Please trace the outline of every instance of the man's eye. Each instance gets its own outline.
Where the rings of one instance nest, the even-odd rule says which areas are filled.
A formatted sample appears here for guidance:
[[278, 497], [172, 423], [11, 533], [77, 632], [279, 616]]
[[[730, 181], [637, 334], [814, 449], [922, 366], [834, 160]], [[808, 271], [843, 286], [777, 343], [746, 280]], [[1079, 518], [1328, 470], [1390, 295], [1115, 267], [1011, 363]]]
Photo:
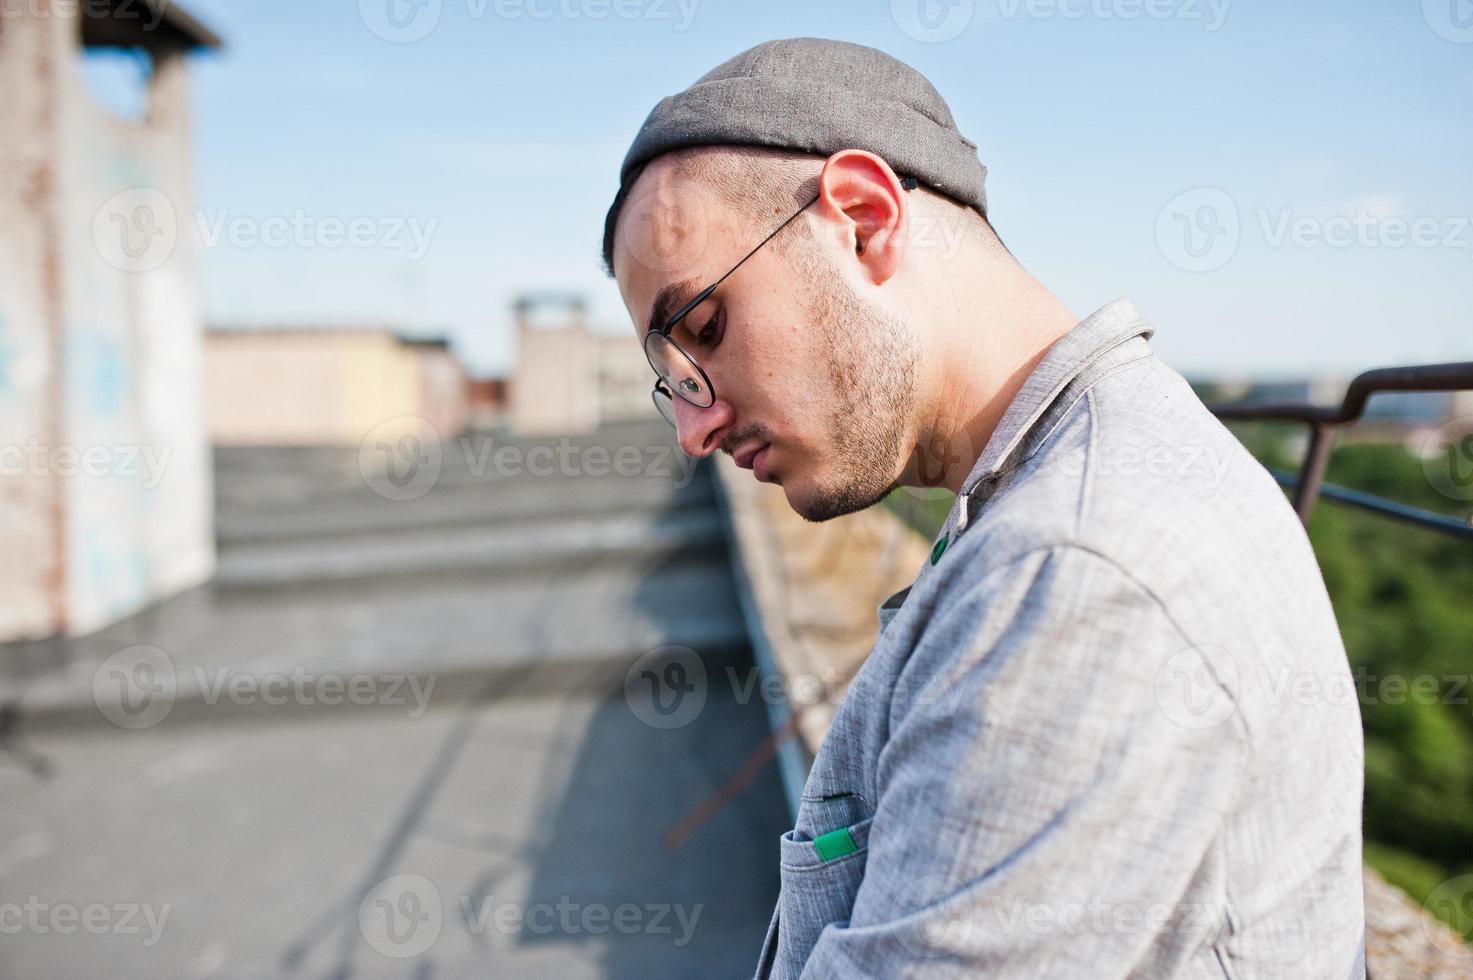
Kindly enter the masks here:
[[696, 334], [695, 341], [699, 346], [709, 348], [720, 342], [721, 332], [720, 314], [718, 313], [709, 320]]

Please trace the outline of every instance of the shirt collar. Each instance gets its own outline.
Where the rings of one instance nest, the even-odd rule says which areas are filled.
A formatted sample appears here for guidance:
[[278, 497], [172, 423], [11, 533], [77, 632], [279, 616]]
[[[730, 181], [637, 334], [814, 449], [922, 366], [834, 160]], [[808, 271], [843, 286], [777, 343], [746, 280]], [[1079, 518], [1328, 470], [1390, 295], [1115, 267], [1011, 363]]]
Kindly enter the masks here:
[[[1151, 338], [1153, 330], [1130, 300], [1122, 298], [1108, 303], [1081, 321], [1050, 348], [1009, 405], [963, 485], [962, 498], [970, 497], [982, 482], [1004, 472], [1036, 425], [1058, 402], [1066, 389], [1091, 365], [1122, 344], [1137, 337]], [[954, 510], [949, 526], [957, 516]]]

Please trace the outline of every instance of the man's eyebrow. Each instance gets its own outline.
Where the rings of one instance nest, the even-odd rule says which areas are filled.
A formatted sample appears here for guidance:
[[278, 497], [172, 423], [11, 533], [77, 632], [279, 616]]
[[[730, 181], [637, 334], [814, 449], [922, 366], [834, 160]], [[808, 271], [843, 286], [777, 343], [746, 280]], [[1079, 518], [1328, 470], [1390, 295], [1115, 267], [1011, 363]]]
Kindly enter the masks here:
[[647, 331], [661, 330], [668, 319], [698, 292], [697, 281], [693, 278], [665, 285], [657, 293], [652, 305]]

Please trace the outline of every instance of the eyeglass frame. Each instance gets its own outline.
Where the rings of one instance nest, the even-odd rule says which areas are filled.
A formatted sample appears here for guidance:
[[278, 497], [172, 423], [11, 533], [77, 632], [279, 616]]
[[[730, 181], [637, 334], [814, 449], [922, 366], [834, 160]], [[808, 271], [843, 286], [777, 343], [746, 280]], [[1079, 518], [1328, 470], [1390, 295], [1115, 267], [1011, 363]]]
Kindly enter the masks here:
[[[648, 329], [642, 346], [648, 362], [657, 375], [651, 390], [651, 398], [658, 412], [674, 427], [675, 423], [673, 412], [674, 398], [677, 396], [701, 409], [714, 405], [716, 398], [713, 385], [703, 366], [670, 335], [683, 318], [708, 298], [724, 281], [789, 224], [820, 199], [821, 194], [816, 194], [813, 198], [787, 218], [725, 273], [711, 284], [700, 291], [669, 317], [661, 327]], [[712, 400], [705, 405], [700, 405], [682, 393], [670, 390], [649, 352], [649, 337], [657, 333], [687, 360], [698, 372]], [[919, 186], [919, 179], [911, 177], [902, 177], [899, 183], [904, 190], [913, 190]], [[671, 404], [671, 414], [667, 416], [659, 401], [662, 394]]]

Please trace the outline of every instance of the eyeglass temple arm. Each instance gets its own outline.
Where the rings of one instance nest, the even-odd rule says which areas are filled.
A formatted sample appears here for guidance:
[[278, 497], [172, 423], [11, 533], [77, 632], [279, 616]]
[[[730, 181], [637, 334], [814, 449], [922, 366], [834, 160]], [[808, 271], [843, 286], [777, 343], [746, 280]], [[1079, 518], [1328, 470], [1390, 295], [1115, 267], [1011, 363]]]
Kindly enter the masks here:
[[[670, 317], [666, 322], [663, 332], [668, 335], [676, 323], [707, 298], [720, 284], [805, 210], [819, 200], [820, 194], [815, 196], [776, 228], [721, 277], [697, 294]], [[917, 178], [901, 178], [900, 184], [904, 190], [913, 190], [920, 184]]]

